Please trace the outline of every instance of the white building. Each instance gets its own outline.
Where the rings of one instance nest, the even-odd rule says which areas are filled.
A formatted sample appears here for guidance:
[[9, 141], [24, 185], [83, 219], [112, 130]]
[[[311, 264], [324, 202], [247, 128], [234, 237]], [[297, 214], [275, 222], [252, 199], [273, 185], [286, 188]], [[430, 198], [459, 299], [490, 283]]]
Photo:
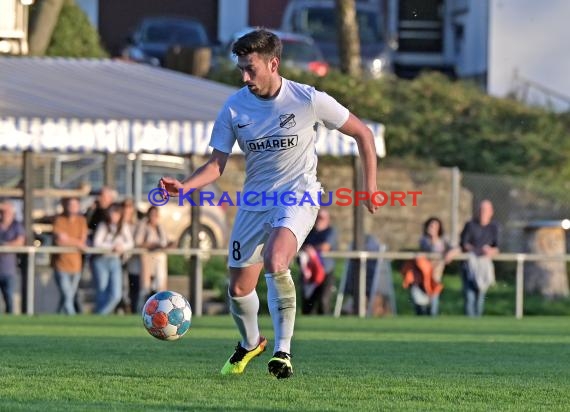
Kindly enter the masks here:
[[487, 89], [490, 94], [502, 97], [508, 95], [512, 95], [529, 104], [549, 107], [557, 111], [570, 111], [570, 50], [567, 43], [570, 38], [570, 2], [566, 0], [491, 0], [489, 14], [489, 63]]
[[28, 6], [34, 3], [34, 0], [0, 0], [0, 54], [7, 54], [26, 55], [28, 52]]
[[471, 78], [479, 81], [490, 94], [500, 97], [514, 96], [529, 104], [545, 106], [558, 111], [570, 110], [570, 55], [566, 43], [570, 36], [570, 0], [388, 0], [388, 31], [397, 38], [399, 47], [396, 57], [397, 66], [413, 72], [423, 68], [434, 68], [450, 72], [461, 78]]

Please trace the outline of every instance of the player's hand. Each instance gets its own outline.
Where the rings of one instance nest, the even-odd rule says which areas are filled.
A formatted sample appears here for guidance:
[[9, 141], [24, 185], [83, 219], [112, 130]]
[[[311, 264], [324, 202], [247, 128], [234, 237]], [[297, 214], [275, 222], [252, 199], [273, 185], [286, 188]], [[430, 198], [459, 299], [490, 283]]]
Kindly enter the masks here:
[[370, 188], [372, 189], [368, 189], [369, 197], [370, 198], [366, 199], [365, 205], [370, 213], [373, 214], [379, 209], [379, 204], [383, 204], [382, 203], [384, 199], [378, 197], [382, 196], [378, 194], [377, 193], [376, 198], [373, 198], [373, 194], [378, 192], [378, 188]]
[[366, 206], [368, 210], [371, 214], [375, 214], [379, 206], [373, 203], [370, 199], [366, 201]]
[[166, 191], [169, 196], [173, 196], [175, 197], [179, 195], [179, 189], [183, 188], [183, 184], [175, 178], [164, 176], [159, 180], [158, 187]]

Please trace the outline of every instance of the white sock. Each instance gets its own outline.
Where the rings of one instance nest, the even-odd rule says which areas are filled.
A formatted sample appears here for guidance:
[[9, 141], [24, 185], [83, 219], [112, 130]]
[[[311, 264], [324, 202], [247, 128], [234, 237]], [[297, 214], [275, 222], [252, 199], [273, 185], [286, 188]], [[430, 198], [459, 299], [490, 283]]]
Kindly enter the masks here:
[[230, 311], [242, 337], [241, 346], [247, 350], [251, 350], [258, 346], [260, 336], [258, 324], [259, 299], [255, 289], [249, 294], [242, 297], [233, 297], [228, 293], [230, 300]]
[[291, 341], [293, 334], [296, 310], [296, 292], [294, 283], [289, 270], [281, 272], [265, 274], [267, 286], [267, 296], [269, 312], [270, 312], [273, 324], [275, 339], [274, 353], [280, 351], [290, 354]]

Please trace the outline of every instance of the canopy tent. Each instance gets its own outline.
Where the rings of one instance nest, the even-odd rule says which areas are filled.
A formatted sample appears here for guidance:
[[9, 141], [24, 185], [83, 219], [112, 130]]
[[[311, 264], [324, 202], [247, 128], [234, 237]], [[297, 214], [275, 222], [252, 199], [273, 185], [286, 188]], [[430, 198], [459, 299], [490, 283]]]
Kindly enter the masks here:
[[[166, 153], [178, 155], [207, 154], [210, 150], [208, 145], [214, 120], [223, 103], [236, 89], [225, 85], [169, 70], [115, 60], [69, 59], [63, 58], [0, 58], [0, 150], [41, 152], [45, 151], [120, 152], [135, 153], [139, 152]], [[358, 154], [354, 140], [338, 132], [319, 127], [317, 137], [317, 153], [339, 156]], [[383, 157], [385, 153], [383, 124], [368, 123], [375, 136], [378, 156]], [[236, 144], [233, 152], [241, 153]]]

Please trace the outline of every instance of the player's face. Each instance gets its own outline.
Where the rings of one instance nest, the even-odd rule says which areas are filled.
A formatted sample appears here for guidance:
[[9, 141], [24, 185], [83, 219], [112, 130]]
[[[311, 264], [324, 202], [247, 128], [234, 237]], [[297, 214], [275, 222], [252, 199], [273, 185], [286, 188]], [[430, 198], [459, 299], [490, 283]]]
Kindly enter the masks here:
[[238, 56], [237, 66], [241, 73], [243, 82], [244, 82], [251, 92], [260, 97], [271, 97], [273, 81], [273, 76], [276, 74], [279, 62], [278, 58], [274, 57], [267, 60], [255, 52], [244, 56]]

